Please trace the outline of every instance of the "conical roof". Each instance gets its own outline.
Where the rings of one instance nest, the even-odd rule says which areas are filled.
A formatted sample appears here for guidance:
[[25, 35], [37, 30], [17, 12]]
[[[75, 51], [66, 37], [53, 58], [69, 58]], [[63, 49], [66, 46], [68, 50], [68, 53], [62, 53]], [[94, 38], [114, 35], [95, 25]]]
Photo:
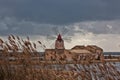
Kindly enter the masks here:
[[57, 40], [62, 40], [62, 38], [60, 34], [59, 34], [57, 38]]

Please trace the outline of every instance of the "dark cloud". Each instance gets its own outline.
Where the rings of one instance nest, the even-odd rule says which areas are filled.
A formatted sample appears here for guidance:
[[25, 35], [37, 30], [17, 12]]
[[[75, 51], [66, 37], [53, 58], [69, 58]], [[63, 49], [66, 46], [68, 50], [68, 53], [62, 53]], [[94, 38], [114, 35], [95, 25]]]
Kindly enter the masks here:
[[[23, 36], [31, 36], [33, 40], [37, 40], [41, 39], [42, 42], [46, 41], [52, 43], [51, 41], [55, 38], [58, 33], [63, 33], [62, 37], [66, 39], [64, 39], [66, 43], [67, 38], [72, 41], [70, 42], [65, 46], [69, 46], [68, 47], [80, 44], [84, 45], [89, 44], [95, 44], [104, 48], [104, 50], [119, 51], [118, 42], [119, 44], [120, 38], [119, 36], [120, 32], [120, 5], [120, 0], [0, 0], [0, 36], [7, 36], [11, 34]], [[48, 42], [47, 46], [50, 45]]]
[[15, 18], [6, 17], [4, 18], [0, 18], [0, 35], [7, 35], [11, 34], [22, 35], [47, 35], [51, 34], [52, 35], [56, 35], [63, 30], [67, 29], [63, 27], [66, 27], [62, 25], [63, 26], [48, 24], [42, 24], [35, 22], [22, 20], [18, 20]]
[[102, 20], [108, 20], [119, 19], [120, 17], [120, 9], [119, 11], [120, 4], [119, 6], [120, 1], [118, 0], [84, 0], [9, 0], [11, 1], [5, 0], [0, 0], [0, 6], [1, 12], [0, 10], [0, 15], [5, 16], [13, 16], [19, 19], [23, 19], [31, 21], [36, 21], [40, 23], [60, 24], [67, 24], [81, 21]]
[[[93, 32], [91, 33], [100, 34], [104, 34], [111, 33], [118, 34], [120, 30], [119, 26], [120, 18], [120, 9], [119, 11], [120, 5], [119, 6], [120, 0], [77, 0], [9, 0], [0, 0], [0, 35], [8, 35], [14, 33], [12, 34], [27, 35], [39, 35], [56, 34], [55, 29], [55, 27], [59, 27], [58, 28], [63, 27], [67, 26], [67, 29], [69, 26], [69, 35], [73, 35], [76, 31], [75, 31], [71, 31], [75, 28], [75, 24], [73, 23], [80, 23], [78, 27], [84, 31]], [[91, 25], [91, 24], [92, 21], [96, 23]], [[78, 32], [80, 33], [82, 31], [77, 31]], [[63, 29], [61, 28], [61, 32]], [[112, 25], [112, 29], [111, 27]]]
[[86, 21], [72, 24], [68, 25], [59, 25], [47, 24], [43, 24], [35, 22], [23, 20], [18, 20], [15, 18], [6, 17], [4, 18], [0, 18], [0, 35], [7, 35], [11, 34], [22, 35], [57, 35], [58, 33], [62, 33], [64, 35], [74, 35], [74, 33], [86, 34], [88, 32], [92, 32], [94, 34], [120, 34], [120, 29], [119, 24], [120, 26], [120, 20], [106, 21]]

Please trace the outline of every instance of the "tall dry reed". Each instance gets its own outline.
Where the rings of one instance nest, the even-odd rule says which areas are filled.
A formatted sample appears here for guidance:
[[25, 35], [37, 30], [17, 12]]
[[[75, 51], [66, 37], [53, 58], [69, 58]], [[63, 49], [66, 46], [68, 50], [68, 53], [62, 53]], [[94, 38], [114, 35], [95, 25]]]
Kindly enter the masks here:
[[[80, 60], [76, 59], [77, 57], [77, 55], [74, 59], [73, 63], [65, 62], [62, 56], [61, 60], [52, 61], [48, 61], [42, 60], [41, 61], [39, 52], [37, 52], [37, 45], [35, 42], [31, 42], [29, 37], [28, 36], [26, 40], [24, 40], [18, 36], [10, 35], [9, 35], [7, 41], [2, 41], [4, 40], [0, 39], [0, 46], [2, 49], [0, 52], [0, 80], [119, 80], [120, 78], [120, 70], [115, 67], [114, 63], [109, 62], [107, 63], [93, 63], [89, 61], [94, 59], [90, 56], [84, 60], [86, 61], [80, 62]], [[43, 42], [39, 41], [38, 40], [39, 45], [44, 49], [47, 47], [41, 43]], [[64, 58], [66, 58], [65, 56]]]

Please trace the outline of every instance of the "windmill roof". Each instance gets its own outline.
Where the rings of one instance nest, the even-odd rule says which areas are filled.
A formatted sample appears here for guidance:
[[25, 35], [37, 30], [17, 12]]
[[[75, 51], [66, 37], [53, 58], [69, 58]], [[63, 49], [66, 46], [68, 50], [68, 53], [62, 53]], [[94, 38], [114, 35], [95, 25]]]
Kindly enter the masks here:
[[57, 40], [62, 40], [61, 34], [59, 34], [57, 38]]

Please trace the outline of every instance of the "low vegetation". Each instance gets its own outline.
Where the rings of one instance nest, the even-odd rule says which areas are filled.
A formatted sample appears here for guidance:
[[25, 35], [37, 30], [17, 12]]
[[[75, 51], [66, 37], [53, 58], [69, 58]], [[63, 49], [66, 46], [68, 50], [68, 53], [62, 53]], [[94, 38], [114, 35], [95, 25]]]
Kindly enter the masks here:
[[115, 65], [116, 63], [109, 62], [93, 63], [89, 62], [89, 61], [78, 63], [69, 64], [63, 63], [64, 62], [59, 60], [53, 61], [58, 63], [54, 63], [51, 60], [51, 64], [48, 64], [48, 62], [40, 59], [40, 55], [38, 51], [37, 53], [37, 44], [35, 43], [39, 43], [39, 47], [40, 45], [43, 49], [44, 48], [46, 47], [39, 41], [35, 42], [31, 42], [28, 36], [26, 40], [24, 40], [17, 36], [11, 35], [9, 36], [7, 41], [0, 39], [0, 45], [1, 49], [0, 54], [0, 80], [119, 80], [120, 78], [120, 70]]

